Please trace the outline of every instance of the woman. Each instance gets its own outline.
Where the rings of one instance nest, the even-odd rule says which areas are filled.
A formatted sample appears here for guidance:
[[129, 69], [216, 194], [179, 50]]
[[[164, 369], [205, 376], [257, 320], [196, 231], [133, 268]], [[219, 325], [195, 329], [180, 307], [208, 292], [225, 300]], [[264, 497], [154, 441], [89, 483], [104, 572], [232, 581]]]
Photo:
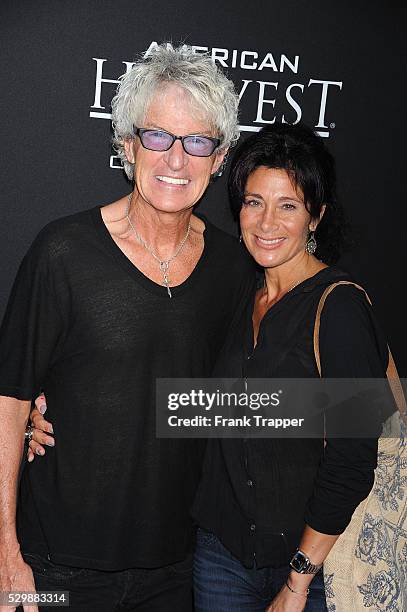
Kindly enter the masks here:
[[[192, 512], [200, 528], [195, 563], [196, 610], [200, 612], [249, 610], [275, 612], [326, 611], [323, 578], [320, 567], [340, 533], [345, 529], [356, 507], [368, 494], [372, 486], [377, 454], [377, 439], [340, 439], [327, 437], [325, 451], [322, 439], [273, 439], [209, 440], [202, 482]], [[239, 216], [242, 237], [247, 249], [264, 272], [263, 281], [231, 333], [215, 369], [215, 376], [235, 377], [258, 378], [301, 378], [318, 377], [312, 339], [317, 305], [325, 288], [336, 281], [349, 279], [347, 274], [327, 265], [337, 260], [343, 237], [343, 212], [336, 200], [334, 162], [320, 138], [304, 126], [275, 124], [248, 138], [238, 149], [233, 160], [229, 182], [232, 206]], [[386, 376], [387, 347], [364, 294], [352, 285], [335, 288], [327, 300], [322, 315], [320, 334], [321, 371], [324, 377], [366, 378]], [[301, 569], [312, 573], [297, 573]]]
[[[155, 378], [209, 376], [234, 315], [244, 301], [252, 284], [252, 265], [235, 240], [192, 211], [221, 165], [228, 149], [238, 137], [237, 118], [238, 97], [232, 84], [206, 55], [195, 54], [191, 48], [161, 45], [123, 76], [112, 104], [115, 146], [134, 185], [130, 193], [105, 206], [98, 206], [52, 222], [39, 233], [20, 267], [0, 333], [0, 465], [0, 591], [34, 591], [34, 586], [41, 591], [71, 591], [71, 609], [109, 611], [114, 609], [191, 611], [192, 605], [192, 562], [195, 530], [189, 513], [199, 481], [205, 441], [156, 439], [155, 427]], [[49, 416], [56, 433], [55, 447], [45, 460], [24, 468], [18, 510], [18, 540], [15, 526], [17, 479], [22, 448], [21, 440], [32, 401], [43, 388], [46, 394]], [[40, 440], [53, 445], [50, 436]]]

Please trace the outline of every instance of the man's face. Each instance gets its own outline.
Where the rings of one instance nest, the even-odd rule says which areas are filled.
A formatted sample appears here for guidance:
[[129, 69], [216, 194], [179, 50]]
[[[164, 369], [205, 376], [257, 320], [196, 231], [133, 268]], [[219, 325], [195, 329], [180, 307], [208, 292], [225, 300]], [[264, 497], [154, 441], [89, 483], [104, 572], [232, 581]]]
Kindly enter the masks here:
[[[181, 141], [177, 140], [168, 151], [153, 151], [145, 149], [137, 137], [125, 143], [127, 159], [135, 164], [134, 175], [136, 189], [140, 198], [155, 209], [164, 212], [177, 212], [190, 208], [201, 198], [207, 187], [212, 173], [216, 172], [223, 160], [225, 152], [215, 152], [209, 157], [197, 157], [184, 152]], [[161, 129], [180, 136], [194, 134], [214, 137], [218, 136], [204, 118], [200, 116], [187, 93], [182, 88], [169, 83], [163, 92], [158, 92], [149, 105], [143, 125], [136, 127]]]

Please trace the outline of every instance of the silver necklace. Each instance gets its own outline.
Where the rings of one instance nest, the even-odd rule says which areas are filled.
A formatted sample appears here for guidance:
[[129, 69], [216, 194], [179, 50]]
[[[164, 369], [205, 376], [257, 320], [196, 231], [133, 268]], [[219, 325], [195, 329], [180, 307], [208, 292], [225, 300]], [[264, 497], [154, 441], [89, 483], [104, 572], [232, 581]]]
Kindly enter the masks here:
[[[302, 282], [306, 279], [299, 279], [299, 280], [289, 287], [285, 292], [282, 297], [291, 291]], [[263, 286], [266, 291], [266, 280], [264, 277], [264, 282]]]
[[163, 285], [166, 287], [169, 297], [172, 298], [172, 294], [169, 285], [170, 281], [168, 276], [170, 263], [178, 256], [185, 244], [189, 236], [191, 227], [190, 223], [189, 221], [186, 233], [173, 255], [169, 259], [165, 260], [161, 259], [137, 232], [129, 216], [131, 204], [131, 194], [128, 195], [128, 207], [126, 213], [126, 217], [131, 228], [135, 236], [140, 243], [152, 256], [157, 262], [158, 260], [160, 270], [163, 276]]
[[290, 287], [286, 292], [287, 293], [291, 291], [298, 285], [302, 282], [303, 282], [304, 279], [301, 279], [299, 280], [291, 286]]

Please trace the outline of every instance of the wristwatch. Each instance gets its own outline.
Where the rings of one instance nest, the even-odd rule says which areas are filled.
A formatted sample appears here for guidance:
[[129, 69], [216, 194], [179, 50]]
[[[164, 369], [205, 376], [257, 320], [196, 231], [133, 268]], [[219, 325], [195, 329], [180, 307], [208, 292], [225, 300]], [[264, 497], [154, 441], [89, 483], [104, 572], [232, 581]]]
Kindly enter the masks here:
[[292, 569], [301, 574], [315, 574], [322, 568], [322, 564], [316, 565], [311, 563], [310, 560], [301, 550], [297, 549], [289, 564]]

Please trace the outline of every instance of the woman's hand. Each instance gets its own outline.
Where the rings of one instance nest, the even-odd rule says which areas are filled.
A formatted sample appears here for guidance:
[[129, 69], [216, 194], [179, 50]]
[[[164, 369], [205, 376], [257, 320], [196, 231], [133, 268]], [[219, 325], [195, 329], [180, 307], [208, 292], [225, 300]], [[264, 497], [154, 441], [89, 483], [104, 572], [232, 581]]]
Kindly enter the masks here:
[[302, 612], [305, 608], [307, 600], [306, 595], [301, 595], [292, 593], [285, 584], [272, 602], [267, 608], [265, 612]]
[[28, 462], [32, 462], [36, 455], [44, 456], [45, 450], [44, 446], [54, 446], [55, 442], [53, 437], [46, 434], [53, 434], [53, 429], [52, 424], [45, 420], [44, 416], [43, 416], [47, 408], [46, 403], [46, 399], [44, 395], [40, 395], [35, 401], [35, 407], [30, 414], [30, 421], [32, 426], [34, 427], [32, 439], [31, 439], [27, 453]]

